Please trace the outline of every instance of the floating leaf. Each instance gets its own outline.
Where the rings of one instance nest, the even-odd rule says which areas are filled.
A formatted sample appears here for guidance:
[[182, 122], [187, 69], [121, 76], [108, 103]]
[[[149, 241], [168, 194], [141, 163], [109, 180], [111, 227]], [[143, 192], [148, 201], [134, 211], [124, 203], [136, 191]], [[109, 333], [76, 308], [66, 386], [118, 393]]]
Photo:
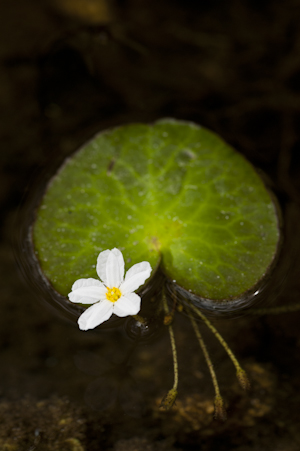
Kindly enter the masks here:
[[76, 279], [83, 277], [96, 277], [95, 264], [100, 251], [117, 247], [123, 252], [127, 269], [134, 264], [144, 260], [149, 261], [153, 268], [161, 267], [166, 276], [182, 287], [201, 297], [221, 301], [238, 297], [255, 286], [267, 272], [275, 257], [279, 239], [279, 229], [276, 209], [271, 197], [260, 177], [250, 163], [213, 133], [192, 123], [167, 119], [158, 121], [153, 125], [133, 124], [103, 132], [68, 159], [50, 183], [38, 210], [33, 232], [34, 246], [43, 271], [57, 291], [66, 296]]

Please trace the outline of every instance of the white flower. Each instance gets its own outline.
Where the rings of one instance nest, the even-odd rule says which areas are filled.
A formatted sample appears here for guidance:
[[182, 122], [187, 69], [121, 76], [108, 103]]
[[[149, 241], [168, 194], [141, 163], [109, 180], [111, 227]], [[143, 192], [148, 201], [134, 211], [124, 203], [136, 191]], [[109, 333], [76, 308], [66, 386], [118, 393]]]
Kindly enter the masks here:
[[148, 262], [142, 262], [134, 265], [128, 270], [124, 280], [124, 275], [125, 265], [122, 253], [116, 248], [101, 252], [98, 257], [96, 270], [99, 277], [103, 282], [92, 278], [84, 279], [79, 279], [72, 285], [72, 290], [68, 295], [70, 301], [74, 303], [87, 304], [95, 304], [85, 310], [78, 320], [79, 328], [83, 330], [93, 329], [110, 318], [113, 313], [120, 317], [124, 317], [130, 315], [136, 315], [140, 309], [141, 298], [134, 291], [143, 284], [150, 275], [152, 269]]

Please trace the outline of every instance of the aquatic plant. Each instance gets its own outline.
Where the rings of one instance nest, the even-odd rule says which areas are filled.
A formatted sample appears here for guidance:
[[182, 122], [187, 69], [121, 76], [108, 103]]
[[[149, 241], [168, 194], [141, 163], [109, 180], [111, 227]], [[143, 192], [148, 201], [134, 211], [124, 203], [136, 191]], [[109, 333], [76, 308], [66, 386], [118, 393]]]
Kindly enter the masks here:
[[[233, 353], [207, 316], [238, 312], [261, 301], [280, 250], [280, 224], [277, 203], [252, 165], [241, 155], [210, 131], [191, 123], [167, 119], [163, 119], [152, 125], [133, 124], [102, 132], [66, 161], [48, 185], [37, 211], [32, 231], [32, 237], [37, 263], [41, 268], [45, 282], [62, 295], [62, 303], [68, 303], [66, 297], [73, 285], [70, 297], [71, 302], [88, 303], [88, 297], [75, 297], [81, 281], [73, 284], [75, 279], [92, 281], [97, 256], [116, 248], [124, 253], [126, 270], [132, 264], [134, 269], [142, 259], [149, 263], [142, 284], [149, 275], [148, 267], [154, 268], [152, 276], [139, 291], [142, 299], [146, 294], [157, 300], [153, 315], [158, 318], [162, 317], [162, 322], [169, 330], [174, 362], [174, 384], [161, 403], [166, 410], [174, 404], [178, 389], [178, 367], [174, 332], [172, 325], [175, 312], [179, 310], [188, 315], [210, 371], [215, 390], [215, 417], [225, 419], [226, 414], [213, 365], [196, 320], [202, 320], [223, 346], [233, 363], [241, 386], [246, 389], [249, 385], [246, 374]], [[146, 328], [148, 319], [141, 316], [136, 320], [140, 326]], [[123, 274], [117, 285], [108, 283], [109, 289], [119, 288]], [[97, 269], [100, 278], [105, 282], [102, 272]], [[112, 312], [112, 304], [109, 309], [108, 319]]]

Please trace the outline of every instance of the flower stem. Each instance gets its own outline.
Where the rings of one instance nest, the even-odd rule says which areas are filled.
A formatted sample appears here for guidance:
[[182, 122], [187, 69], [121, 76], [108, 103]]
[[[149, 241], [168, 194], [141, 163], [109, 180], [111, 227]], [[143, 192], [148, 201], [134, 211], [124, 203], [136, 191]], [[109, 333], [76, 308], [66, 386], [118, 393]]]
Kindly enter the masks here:
[[192, 315], [189, 309], [188, 313], [193, 327], [199, 343], [202, 350], [208, 367], [210, 372], [215, 392], [215, 418], [224, 421], [226, 420], [226, 412], [224, 407], [224, 403], [220, 391], [219, 386], [214, 368], [208, 351], [205, 343], [199, 329], [194, 317]]
[[196, 308], [193, 304], [189, 304], [192, 310], [194, 310], [197, 315], [203, 320], [206, 325], [212, 332], [219, 341], [227, 353], [230, 358], [236, 369], [236, 374], [240, 384], [243, 389], [248, 389], [250, 386], [246, 373], [241, 367], [237, 359], [223, 338], [217, 330], [213, 325], [200, 310]]
[[141, 322], [139, 323], [146, 325], [147, 323], [147, 322], [142, 316], [138, 315], [131, 315], [133, 319], [134, 318], [137, 322]]
[[[178, 380], [178, 365], [176, 345], [175, 340], [173, 328], [171, 323], [167, 322], [166, 324], [168, 328], [169, 332], [172, 351], [173, 358], [174, 374], [174, 382], [172, 388], [163, 399], [161, 403], [161, 407], [167, 410], [171, 408], [175, 401], [177, 396]], [[170, 314], [165, 294], [163, 292], [163, 306], [165, 313], [166, 317], [170, 317]]]
[[173, 328], [172, 325], [170, 325], [168, 326], [169, 330], [170, 338], [172, 350], [173, 357], [174, 371], [174, 380], [173, 389], [176, 390], [177, 390], [178, 384], [178, 367], [177, 354], [175, 341]]
[[[175, 339], [172, 324], [168, 324], [168, 326], [170, 337], [172, 352], [173, 356], [174, 374], [174, 380], [173, 389], [177, 391], [178, 383], [178, 366], [177, 353]], [[169, 316], [170, 314], [165, 294], [163, 294], [163, 305], [166, 316]]]

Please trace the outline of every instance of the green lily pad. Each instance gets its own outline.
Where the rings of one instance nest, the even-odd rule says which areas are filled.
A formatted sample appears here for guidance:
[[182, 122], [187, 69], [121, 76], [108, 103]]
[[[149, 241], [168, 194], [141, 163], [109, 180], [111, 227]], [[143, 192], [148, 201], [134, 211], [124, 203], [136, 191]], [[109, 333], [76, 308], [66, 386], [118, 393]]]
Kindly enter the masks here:
[[204, 128], [191, 123], [167, 119], [151, 125], [138, 124], [128, 125], [101, 133], [68, 159], [51, 181], [38, 209], [33, 231], [34, 245], [42, 270], [57, 291], [64, 295], [69, 292], [74, 281], [83, 277], [97, 277], [95, 269], [96, 260], [100, 251], [117, 247], [123, 252], [127, 269], [134, 264], [144, 260], [149, 261], [153, 268], [161, 267], [166, 276], [185, 289], [201, 297], [219, 301], [233, 299], [252, 289], [266, 274], [276, 255], [280, 235], [276, 207], [262, 180], [249, 162], [217, 136]]

